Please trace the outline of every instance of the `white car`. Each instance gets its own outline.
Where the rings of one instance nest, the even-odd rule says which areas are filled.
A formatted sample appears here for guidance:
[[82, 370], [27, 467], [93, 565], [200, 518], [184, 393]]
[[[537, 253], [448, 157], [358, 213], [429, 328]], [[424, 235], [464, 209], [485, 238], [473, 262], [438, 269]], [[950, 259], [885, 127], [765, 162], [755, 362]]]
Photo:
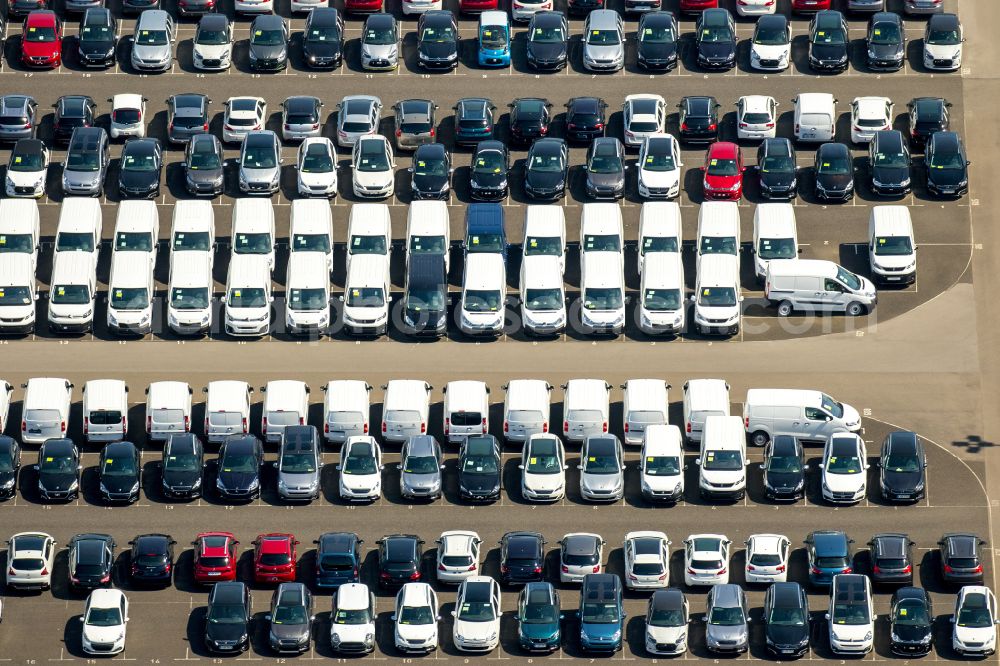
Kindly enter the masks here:
[[424, 13], [428, 11], [441, 10], [443, 5], [443, 0], [407, 0], [402, 3], [402, 12], [404, 16], [415, 15]]
[[129, 137], [145, 137], [146, 131], [146, 105], [147, 99], [138, 94], [117, 94], [107, 100], [112, 104], [111, 112], [110, 133], [110, 139]]
[[206, 71], [224, 71], [230, 68], [232, 61], [233, 35], [233, 25], [223, 13], [211, 13], [202, 17], [199, 22], [193, 40], [193, 64], [196, 69]]
[[342, 147], [351, 147], [361, 138], [377, 134], [382, 106], [381, 100], [377, 97], [366, 95], [345, 96], [338, 105], [337, 128], [337, 143]]
[[591, 533], [571, 533], [566, 535], [559, 541], [560, 549], [560, 583], [580, 583], [586, 574], [603, 572], [604, 565], [603, 550], [605, 542], [600, 535]]
[[738, 15], [744, 17], [766, 15], [775, 13], [777, 5], [777, 0], [736, 0], [736, 10]]
[[445, 583], [459, 583], [478, 574], [481, 566], [480, 550], [482, 541], [478, 534], [473, 531], [453, 530], [442, 533], [437, 541], [437, 565], [436, 569], [437, 581]]
[[82, 625], [81, 643], [83, 652], [93, 655], [114, 655], [124, 652], [128, 617], [128, 602], [124, 593], [116, 589], [95, 589], [89, 595], [81, 621]]
[[337, 168], [337, 155], [333, 142], [324, 137], [315, 137], [305, 139], [298, 148], [296, 161], [297, 187], [298, 193], [303, 196], [336, 197], [338, 189]]
[[923, 64], [925, 68], [936, 71], [955, 71], [961, 68], [963, 51], [964, 31], [957, 15], [950, 13], [932, 15], [927, 21], [923, 43]]
[[24, 532], [13, 535], [8, 542], [6, 581], [7, 587], [17, 589], [50, 589], [56, 543], [50, 535], [44, 533]]
[[535, 13], [543, 11], [551, 11], [554, 7], [553, 0], [544, 0], [540, 2], [533, 0], [512, 0], [511, 5], [511, 15], [514, 22], [529, 22]]
[[860, 574], [836, 574], [832, 579], [828, 611], [825, 615], [827, 622], [830, 651], [835, 655], [862, 656], [873, 650], [876, 617], [872, 597], [871, 584], [868, 577]]
[[376, 501], [381, 495], [381, 473], [383, 469], [381, 448], [372, 436], [352, 436], [342, 446], [340, 453], [340, 461], [336, 468], [339, 473], [339, 493], [342, 498], [349, 501]]
[[825, 446], [820, 467], [822, 471], [822, 497], [828, 502], [840, 504], [855, 504], [865, 497], [868, 465], [865, 442], [855, 433], [835, 433], [829, 437]]
[[537, 433], [531, 435], [522, 450], [522, 460], [519, 466], [521, 473], [521, 491], [523, 499], [534, 502], [546, 502], [557, 501], [565, 497], [565, 470], [569, 468], [565, 461], [565, 450], [562, 442], [556, 435], [548, 433]]
[[690, 617], [688, 600], [681, 590], [675, 587], [654, 592], [650, 600], [646, 620], [646, 651], [653, 655], [668, 655], [673, 656], [685, 654], [687, 650], [687, 637]]
[[791, 47], [792, 33], [788, 19], [783, 15], [761, 17], [755, 25], [751, 41], [750, 64], [752, 69], [760, 71], [780, 72], [785, 70], [789, 67], [791, 60]]
[[234, 0], [234, 11], [236, 15], [257, 14], [272, 14], [274, 10], [274, 0]]
[[755, 534], [745, 541], [746, 549], [745, 579], [747, 583], [759, 583], [786, 582], [790, 549], [790, 541], [786, 536], [777, 534]]
[[963, 656], [984, 657], [994, 654], [996, 650], [996, 625], [998, 621], [996, 598], [988, 587], [976, 585], [966, 585], [960, 589], [956, 599], [955, 612], [951, 619], [953, 624], [952, 647], [955, 652]]
[[682, 162], [680, 147], [676, 138], [668, 133], [655, 133], [645, 137], [641, 144], [638, 161], [638, 188], [640, 197], [647, 199], [674, 199], [679, 193]]
[[773, 97], [761, 95], [750, 95], [739, 98], [736, 104], [737, 114], [737, 132], [739, 140], [752, 140], [776, 137], [777, 108], [778, 104]]
[[640, 486], [643, 497], [650, 502], [677, 502], [683, 498], [685, 485], [684, 479], [683, 442], [680, 430], [677, 426], [661, 424], [647, 425], [640, 457]]
[[225, 103], [223, 131], [223, 142], [240, 143], [249, 132], [263, 129], [267, 113], [267, 104], [263, 98], [255, 97], [231, 97]]
[[851, 140], [855, 143], [868, 143], [872, 141], [875, 133], [879, 131], [892, 129], [893, 114], [893, 104], [888, 97], [869, 96], [855, 98], [851, 104]]
[[666, 116], [666, 102], [662, 96], [654, 94], [633, 94], [626, 97], [623, 106], [623, 143], [629, 147], [638, 147], [647, 136], [665, 132]]
[[5, 192], [7, 197], [26, 198], [40, 198], [45, 192], [45, 187], [49, 162], [49, 151], [42, 141], [35, 139], [22, 139], [15, 145], [8, 162], [5, 183]]
[[441, 619], [437, 612], [438, 606], [437, 595], [428, 583], [405, 583], [396, 595], [395, 610], [391, 618], [394, 623], [394, 642], [397, 649], [405, 653], [429, 653], [437, 648], [438, 640], [438, 621]]
[[[366, 584], [348, 583], [340, 586], [334, 595], [331, 616], [330, 639], [333, 650], [353, 654], [360, 652], [355, 646], [363, 646], [361, 652], [368, 653], [375, 649], [375, 597]], [[350, 649], [340, 649], [343, 644], [348, 644]]]
[[729, 583], [729, 555], [731, 542], [726, 536], [717, 534], [694, 534], [684, 540], [685, 552], [685, 565], [684, 581], [686, 586], [706, 586], [724, 584]]
[[501, 614], [500, 587], [496, 580], [487, 576], [474, 576], [463, 581], [458, 590], [455, 604], [453, 630], [454, 645], [459, 651], [475, 653], [489, 653], [499, 645]]
[[669, 547], [671, 543], [666, 534], [658, 531], [634, 531], [626, 534], [623, 546], [625, 569], [625, 584], [630, 589], [652, 589], [669, 587]]
[[395, 163], [390, 142], [381, 135], [363, 137], [354, 144], [352, 159], [352, 185], [354, 194], [359, 197], [381, 199], [392, 196], [394, 191]]

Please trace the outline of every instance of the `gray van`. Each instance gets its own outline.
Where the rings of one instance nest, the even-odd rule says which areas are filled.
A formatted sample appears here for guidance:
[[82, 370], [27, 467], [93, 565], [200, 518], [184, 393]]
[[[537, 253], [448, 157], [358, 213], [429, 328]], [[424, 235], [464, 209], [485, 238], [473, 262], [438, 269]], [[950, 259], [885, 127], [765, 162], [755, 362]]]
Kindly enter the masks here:
[[66, 158], [63, 163], [62, 190], [65, 195], [100, 196], [103, 192], [104, 181], [110, 160], [108, 133], [101, 127], [79, 127], [72, 132]]
[[320, 475], [321, 471], [320, 450], [320, 441], [318, 431], [314, 426], [302, 425], [292, 425], [284, 427], [279, 457], [274, 465], [277, 469], [279, 496], [286, 501], [295, 500], [310, 501], [318, 498], [321, 492]]

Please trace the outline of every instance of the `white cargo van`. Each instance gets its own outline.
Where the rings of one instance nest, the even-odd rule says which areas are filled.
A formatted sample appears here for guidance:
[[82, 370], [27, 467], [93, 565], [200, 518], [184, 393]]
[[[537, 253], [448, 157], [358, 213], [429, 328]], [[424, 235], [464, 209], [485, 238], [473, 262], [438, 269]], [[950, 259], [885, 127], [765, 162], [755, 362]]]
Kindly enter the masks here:
[[415, 435], [427, 434], [430, 396], [433, 387], [427, 382], [420, 380], [392, 380], [381, 387], [385, 392], [381, 429], [383, 440], [390, 442], [402, 442]]
[[736, 416], [713, 416], [706, 417], [699, 455], [695, 462], [699, 467], [699, 488], [701, 496], [706, 499], [731, 500], [739, 500], [744, 497], [746, 488], [746, 469], [747, 463], [746, 440], [741, 419]]
[[686, 319], [686, 310], [685, 287], [681, 252], [656, 252], [650, 254], [645, 261], [646, 266], [640, 280], [639, 328], [648, 335], [679, 334], [684, 330]]
[[166, 441], [172, 434], [191, 432], [192, 400], [193, 389], [185, 382], [175, 381], [160, 381], [151, 383], [146, 389], [145, 426], [147, 435], [151, 441]]
[[566, 323], [566, 312], [564, 282], [560, 258], [556, 256], [536, 255], [522, 258], [519, 281], [522, 322], [525, 333], [532, 335], [557, 335], [564, 330]]
[[198, 252], [186, 251], [171, 258], [169, 278], [167, 316], [169, 328], [177, 334], [200, 334], [211, 330], [213, 315], [213, 280], [210, 256], [210, 252]]
[[113, 442], [125, 440], [128, 430], [127, 416], [128, 410], [128, 387], [124, 381], [112, 379], [88, 380], [83, 387], [83, 432], [88, 443], [99, 442]]
[[505, 438], [508, 442], [526, 442], [531, 435], [549, 433], [550, 405], [550, 394], [553, 388], [547, 381], [536, 379], [516, 379], [510, 381], [502, 387], [505, 392], [503, 419], [503, 430]]
[[612, 387], [607, 381], [596, 379], [573, 379], [562, 385], [564, 391], [563, 408], [563, 437], [568, 442], [582, 442], [589, 436], [604, 434], [609, 432], [610, 391]]
[[522, 246], [522, 254], [523, 258], [539, 256], [556, 256], [559, 260], [560, 274], [564, 274], [567, 248], [565, 215], [563, 207], [546, 205], [528, 205], [526, 209], [524, 227], [524, 238]]
[[348, 437], [370, 435], [370, 394], [372, 387], [364, 380], [332, 380], [322, 388], [325, 393], [324, 404], [324, 434], [327, 441], [333, 443], [343, 443]]
[[679, 427], [672, 425], [659, 424], [647, 426], [643, 436], [639, 467], [641, 478], [641, 492], [644, 499], [649, 502], [676, 502], [684, 497], [684, 460], [682, 436]]
[[754, 215], [754, 232], [752, 251], [754, 258], [755, 273], [758, 280], [763, 281], [765, 277], [768, 263], [772, 260], [781, 259], [797, 259], [799, 254], [796, 223], [794, 208], [791, 203], [762, 203], [757, 206]]
[[209, 383], [203, 390], [207, 395], [204, 424], [206, 440], [210, 443], [220, 443], [232, 435], [241, 435], [249, 433], [250, 403], [253, 390], [247, 382], [235, 380], [217, 380]]
[[264, 396], [261, 424], [262, 437], [266, 443], [277, 443], [281, 441], [285, 427], [292, 425], [305, 425], [308, 418], [310, 388], [304, 382], [295, 380], [272, 380], [260, 389]]
[[631, 379], [620, 386], [624, 390], [623, 403], [623, 416], [624, 444], [638, 445], [642, 443], [646, 428], [653, 425], [669, 423], [668, 410], [669, 406], [668, 391], [671, 386], [661, 379]]
[[159, 236], [159, 222], [157, 206], [155, 202], [150, 200], [126, 199], [118, 203], [116, 222], [113, 239], [113, 253], [126, 252], [140, 252], [144, 254], [151, 265], [155, 265], [157, 245]]
[[484, 382], [468, 380], [450, 381], [444, 389], [443, 431], [448, 443], [461, 443], [468, 435], [483, 435], [488, 433], [489, 425], [489, 401], [490, 389]]
[[825, 442], [831, 434], [842, 432], [857, 432], [861, 425], [861, 419], [857, 410], [848, 404], [839, 402], [821, 391], [793, 389], [749, 389], [743, 409], [744, 428], [754, 446], [763, 446], [774, 437], [781, 435], [793, 436], [801, 442], [812, 441]]
[[289, 253], [286, 280], [285, 324], [287, 332], [296, 335], [308, 335], [312, 336], [325, 334], [330, 326], [330, 302], [331, 298], [329, 272], [329, 267], [326, 256], [318, 251], [297, 251]]
[[13, 388], [9, 383], [4, 380], [0, 379], [0, 433], [4, 432], [7, 426]]
[[92, 330], [97, 283], [96, 266], [88, 255], [82, 253], [65, 252], [56, 254], [52, 274], [48, 308], [48, 325], [51, 332], [87, 332]]
[[343, 298], [343, 325], [346, 333], [362, 336], [380, 336], [387, 332], [389, 315], [390, 285], [389, 262], [378, 254], [359, 254], [349, 265]]
[[620, 335], [625, 327], [625, 287], [622, 252], [583, 252], [582, 254], [580, 319], [583, 331], [592, 334], [609, 334], [615, 336]]
[[873, 206], [869, 221], [869, 258], [872, 277], [879, 284], [910, 284], [916, 280], [917, 248], [915, 243], [911, 217], [908, 207], [903, 205]]
[[406, 266], [408, 269], [411, 254], [435, 254], [443, 256], [446, 274], [450, 265], [450, 220], [446, 202], [437, 200], [415, 200], [410, 203], [407, 216], [406, 239]]
[[794, 139], [801, 142], [828, 142], [834, 140], [836, 124], [836, 104], [838, 100], [828, 93], [802, 93], [792, 99], [794, 106], [793, 121], [794, 125], [793, 129]]
[[0, 200], [0, 254], [15, 253], [30, 254], [33, 266], [37, 269], [37, 260], [40, 248], [40, 218], [37, 200], [31, 199], [4, 198]]
[[152, 329], [154, 293], [153, 266], [144, 252], [115, 252], [112, 257], [107, 314], [107, 326], [110, 331], [119, 335], [147, 335]]
[[270, 199], [244, 197], [236, 199], [233, 205], [231, 231], [231, 252], [234, 259], [239, 256], [250, 256], [265, 257], [269, 273], [274, 269], [276, 236], [274, 210]]
[[688, 440], [694, 442], [701, 442], [704, 423], [706, 418], [713, 415], [730, 416], [730, 405], [729, 384], [723, 379], [691, 379], [683, 384], [683, 413], [685, 434]]
[[391, 223], [388, 205], [377, 203], [356, 203], [351, 206], [348, 228], [346, 269], [349, 273], [352, 260], [355, 256], [366, 255], [376, 255], [382, 258], [388, 265], [390, 261], [391, 237]]
[[31, 254], [18, 254], [5, 255], [0, 263], [0, 335], [26, 334], [33, 332], [35, 323], [36, 302], [38, 298], [37, 286]]
[[225, 331], [230, 335], [256, 337], [266, 335], [271, 327], [271, 305], [273, 301], [271, 286], [270, 270], [266, 257], [255, 255], [233, 255], [230, 261], [225, 294], [223, 301], [225, 308]]
[[289, 243], [291, 256], [301, 253], [320, 253], [324, 257], [328, 273], [332, 271], [333, 259], [333, 226], [331, 206], [327, 200], [303, 198], [293, 200], [291, 205]]
[[99, 199], [88, 197], [66, 197], [61, 204], [54, 248], [56, 254], [63, 252], [81, 252], [89, 255], [96, 268], [101, 243], [103, 220]]
[[698, 257], [695, 294], [690, 297], [694, 304], [693, 314], [696, 328], [702, 334], [734, 335], [738, 333], [741, 325], [741, 304], [743, 300], [740, 289], [739, 263], [735, 256], [727, 254], [706, 254]]
[[170, 263], [172, 268], [174, 257], [189, 252], [198, 252], [207, 255], [210, 267], [214, 265], [215, 244], [216, 242], [214, 209], [210, 200], [181, 199], [175, 202], [173, 210], [170, 243]]
[[679, 253], [682, 248], [682, 223], [679, 204], [675, 202], [657, 201], [649, 201], [642, 204], [640, 215], [638, 246], [638, 273], [643, 275], [645, 261], [648, 254], [665, 253]]
[[581, 274], [587, 257], [596, 253], [601, 254], [605, 253], [616, 258], [624, 265], [623, 257], [624, 241], [622, 216], [620, 207], [617, 203], [605, 202], [583, 204], [580, 225], [580, 250]]
[[466, 258], [460, 308], [459, 327], [462, 332], [471, 336], [498, 336], [503, 333], [506, 314], [506, 268], [503, 255], [499, 253], [470, 253]]
[[21, 441], [26, 444], [42, 444], [46, 439], [66, 437], [68, 432], [73, 383], [61, 378], [31, 378], [22, 387], [25, 391], [22, 408]]
[[877, 304], [877, 295], [875, 287], [870, 280], [855, 274], [831, 261], [811, 260], [774, 260], [769, 263], [765, 281], [765, 297], [772, 303], [777, 304], [778, 316], [787, 316], [796, 310], [811, 312], [843, 312], [850, 316], [861, 316]]
[[698, 258], [705, 255], [718, 254], [735, 256], [738, 268], [740, 260], [740, 250], [741, 242], [739, 209], [737, 203], [732, 201], [705, 201], [699, 209], [698, 227], [696, 245]]

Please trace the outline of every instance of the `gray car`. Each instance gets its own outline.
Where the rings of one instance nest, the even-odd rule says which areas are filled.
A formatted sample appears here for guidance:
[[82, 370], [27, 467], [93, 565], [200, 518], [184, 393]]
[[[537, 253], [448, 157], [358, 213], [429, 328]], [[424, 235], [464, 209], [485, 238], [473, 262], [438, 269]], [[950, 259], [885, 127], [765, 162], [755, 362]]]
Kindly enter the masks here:
[[344, 97], [338, 106], [337, 137], [337, 144], [342, 147], [352, 147], [362, 137], [372, 135], [378, 132], [382, 103], [378, 97], [367, 95], [353, 95]]
[[0, 141], [13, 143], [22, 138], [33, 138], [37, 127], [37, 103], [32, 97], [24, 95], [6, 95], [0, 98]]
[[580, 492], [584, 500], [603, 502], [613, 502], [622, 499], [624, 495], [624, 461], [622, 445], [619, 439], [613, 435], [593, 435], [585, 439], [581, 452], [581, 464], [577, 466], [580, 471]]
[[185, 182], [188, 192], [194, 195], [207, 195], [212, 196], [223, 193], [224, 185], [224, 168], [225, 160], [222, 145], [218, 138], [212, 134], [205, 133], [193, 136], [186, 147], [184, 160]]
[[397, 68], [398, 64], [399, 43], [400, 39], [398, 25], [392, 14], [379, 12], [369, 15], [366, 20], [362, 31], [361, 44], [361, 61], [363, 69], [370, 70], [392, 70]]
[[100, 196], [103, 192], [104, 181], [110, 161], [109, 141], [106, 131], [100, 127], [81, 127], [75, 129], [71, 137], [66, 158], [63, 164], [62, 181], [62, 190], [65, 195], [80, 196]]
[[583, 62], [584, 68], [590, 71], [618, 71], [624, 67], [625, 47], [625, 38], [622, 18], [616, 10], [601, 9], [592, 11], [587, 17], [584, 30], [584, 39]]
[[239, 187], [242, 192], [248, 194], [264, 194], [270, 196], [279, 189], [281, 165], [280, 146], [276, 133], [267, 129], [249, 132], [244, 139], [238, 160], [239, 168]]
[[597, 137], [591, 144], [588, 150], [585, 170], [586, 174], [586, 189], [587, 195], [593, 198], [614, 200], [623, 197], [625, 185], [625, 159], [624, 148], [621, 142], [615, 137]]
[[302, 425], [285, 426], [282, 436], [281, 450], [278, 461], [274, 464], [277, 469], [279, 497], [286, 500], [316, 500], [320, 494], [320, 448], [318, 431], [314, 426]]
[[287, 67], [288, 59], [289, 26], [282, 17], [272, 14], [265, 14], [255, 18], [251, 26], [251, 36], [249, 42], [249, 60], [250, 68], [255, 71], [272, 71], [283, 70]]
[[398, 102], [391, 107], [395, 113], [394, 121], [395, 139], [397, 149], [404, 150], [413, 150], [422, 145], [436, 142], [436, 123], [435, 112], [439, 107], [431, 101], [426, 99], [407, 99]]
[[210, 119], [209, 112], [210, 99], [206, 95], [191, 93], [170, 96], [166, 101], [168, 113], [168, 140], [173, 143], [187, 143], [194, 135], [208, 132]]
[[312, 96], [290, 96], [282, 104], [282, 137], [285, 141], [296, 140], [303, 140], [307, 138], [320, 136], [322, 131], [322, 112], [323, 104], [320, 99]]
[[439, 499], [442, 494], [442, 480], [443, 458], [441, 448], [435, 437], [428, 435], [411, 436], [404, 444], [401, 452], [400, 475], [400, 491], [402, 496], [409, 499]]
[[738, 584], [720, 584], [712, 587], [707, 597], [706, 626], [706, 643], [709, 650], [718, 653], [743, 653], [748, 649], [749, 621], [748, 604], [743, 590]]
[[173, 44], [176, 38], [176, 30], [174, 21], [168, 12], [161, 10], [146, 10], [141, 13], [135, 27], [130, 58], [131, 66], [137, 70], [147, 72], [163, 72], [171, 69], [173, 62]]
[[264, 617], [270, 623], [269, 638], [270, 648], [278, 652], [299, 654], [308, 651], [311, 646], [311, 630], [314, 619], [312, 594], [303, 583], [281, 583], [273, 593], [269, 613]]

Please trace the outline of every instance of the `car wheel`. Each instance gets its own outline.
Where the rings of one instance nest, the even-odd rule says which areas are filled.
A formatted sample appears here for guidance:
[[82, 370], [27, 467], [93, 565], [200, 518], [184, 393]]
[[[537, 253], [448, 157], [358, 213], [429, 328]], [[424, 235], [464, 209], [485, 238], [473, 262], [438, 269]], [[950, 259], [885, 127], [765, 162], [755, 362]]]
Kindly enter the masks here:
[[845, 310], [847, 314], [852, 317], [856, 317], [862, 315], [865, 311], [865, 307], [861, 303], [857, 302], [850, 302]]
[[777, 309], [778, 316], [786, 317], [790, 315], [793, 310], [793, 304], [789, 301], [785, 300], [780, 303]]
[[763, 447], [769, 442], [770, 438], [767, 432], [763, 431], [755, 431], [751, 436], [751, 442], [753, 446], [759, 447]]

